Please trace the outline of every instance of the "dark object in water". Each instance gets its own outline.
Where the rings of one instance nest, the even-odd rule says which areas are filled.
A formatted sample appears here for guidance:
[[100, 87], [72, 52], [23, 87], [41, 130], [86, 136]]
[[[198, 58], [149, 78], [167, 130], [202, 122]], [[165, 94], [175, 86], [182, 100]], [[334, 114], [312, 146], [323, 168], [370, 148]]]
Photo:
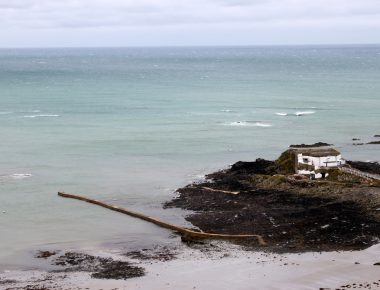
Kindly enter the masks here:
[[36, 254], [35, 258], [42, 258], [46, 259], [57, 254], [57, 252], [53, 251], [54, 252], [46, 251], [40, 251]]
[[353, 138], [352, 141], [358, 141], [362, 139], [359, 138]]
[[318, 143], [310, 144], [299, 144], [291, 145], [288, 147], [295, 148], [309, 148], [318, 147], [333, 146], [333, 144], [330, 144], [322, 142], [316, 142]]
[[380, 141], [371, 141], [373, 142], [369, 142], [366, 144], [380, 144]]

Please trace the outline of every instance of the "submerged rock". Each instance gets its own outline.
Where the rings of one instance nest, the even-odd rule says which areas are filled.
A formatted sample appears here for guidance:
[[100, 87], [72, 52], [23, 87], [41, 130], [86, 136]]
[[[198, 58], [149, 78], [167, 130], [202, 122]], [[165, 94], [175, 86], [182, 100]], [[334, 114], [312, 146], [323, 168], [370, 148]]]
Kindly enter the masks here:
[[38, 252], [35, 257], [37, 258], [41, 258], [46, 259], [57, 254], [57, 252], [53, 251], [38, 251]]

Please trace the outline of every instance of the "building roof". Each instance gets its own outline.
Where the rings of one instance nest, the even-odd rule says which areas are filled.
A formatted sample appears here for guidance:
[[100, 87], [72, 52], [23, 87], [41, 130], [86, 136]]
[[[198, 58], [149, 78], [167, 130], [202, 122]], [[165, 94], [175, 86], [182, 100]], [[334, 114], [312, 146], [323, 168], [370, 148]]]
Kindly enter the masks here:
[[308, 148], [306, 149], [296, 149], [296, 153], [301, 154], [307, 156], [317, 157], [336, 156], [340, 155], [341, 153], [337, 150], [333, 148], [314, 148], [312, 149]]

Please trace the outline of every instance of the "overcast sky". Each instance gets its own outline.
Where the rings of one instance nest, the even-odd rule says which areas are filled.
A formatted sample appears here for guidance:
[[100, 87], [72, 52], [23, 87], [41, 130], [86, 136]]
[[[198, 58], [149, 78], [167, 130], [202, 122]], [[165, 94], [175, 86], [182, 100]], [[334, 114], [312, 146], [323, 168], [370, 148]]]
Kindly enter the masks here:
[[189, 45], [255, 45], [278, 44], [315, 44], [380, 43], [380, 0], [0, 0], [0, 47], [52, 47], [91, 46], [156, 46]]

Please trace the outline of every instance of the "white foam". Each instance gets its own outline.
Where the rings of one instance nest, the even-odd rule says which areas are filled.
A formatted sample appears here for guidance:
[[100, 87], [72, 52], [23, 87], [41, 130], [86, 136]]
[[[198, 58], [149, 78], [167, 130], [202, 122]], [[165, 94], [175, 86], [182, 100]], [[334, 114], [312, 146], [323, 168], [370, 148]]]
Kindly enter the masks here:
[[201, 182], [206, 180], [206, 176], [203, 174], [190, 174], [187, 176], [191, 178], [191, 182]]
[[221, 112], [232, 112], [232, 110], [228, 109], [225, 109], [221, 110]]
[[1, 113], [0, 111], [0, 115], [4, 115], [11, 114], [14, 112], [6, 111], [2, 111]]
[[60, 117], [60, 115], [54, 114], [40, 114], [38, 115], [25, 115], [22, 117], [27, 118], [33, 118], [48, 117]]
[[268, 123], [257, 122], [256, 121], [255, 126], [260, 127], [272, 127], [272, 125]]
[[306, 115], [315, 114], [315, 111], [299, 111], [293, 114], [297, 115], [295, 116], [301, 116]]
[[286, 116], [289, 114], [287, 113], [282, 112], [279, 112], [275, 113], [276, 115], [281, 116]]
[[32, 174], [28, 173], [17, 173], [15, 174], [11, 174], [10, 177], [16, 179], [23, 179], [27, 178], [32, 177]]
[[240, 121], [234, 121], [236, 122], [227, 123], [224, 125], [233, 126], [241, 126], [258, 127], [272, 127], [272, 125], [267, 123], [258, 122]]

